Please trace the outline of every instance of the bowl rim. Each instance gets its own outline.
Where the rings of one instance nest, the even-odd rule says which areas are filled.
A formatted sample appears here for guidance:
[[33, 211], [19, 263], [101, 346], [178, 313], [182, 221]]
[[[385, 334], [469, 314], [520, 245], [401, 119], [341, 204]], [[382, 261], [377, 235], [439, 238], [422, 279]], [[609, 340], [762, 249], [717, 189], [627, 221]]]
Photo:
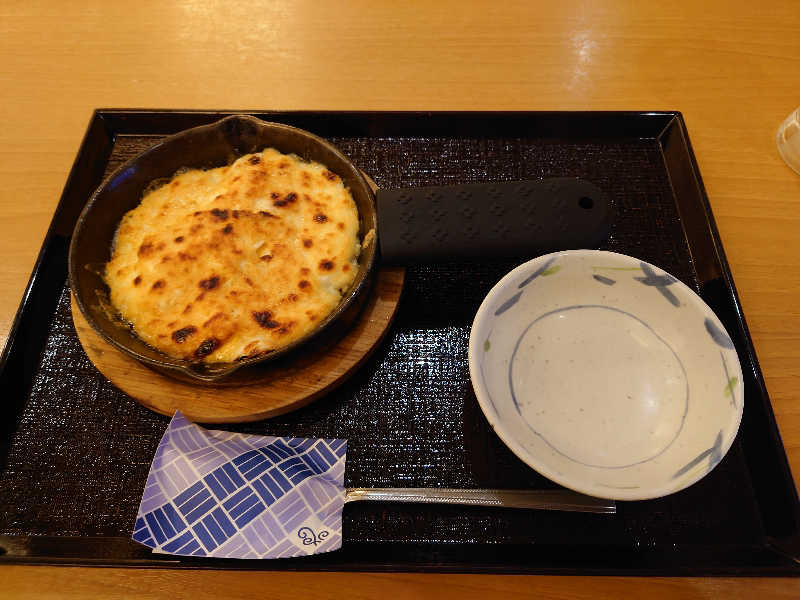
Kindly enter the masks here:
[[[218, 382], [244, 367], [271, 362], [286, 355], [304, 345], [325, 331], [354, 303], [356, 299], [370, 287], [378, 257], [378, 231], [375, 210], [375, 194], [365, 179], [363, 173], [337, 147], [318, 135], [294, 126], [260, 119], [247, 113], [229, 115], [207, 124], [185, 129], [165, 137], [147, 149], [126, 161], [107, 175], [93, 192], [82, 209], [71, 235], [68, 253], [68, 281], [73, 298], [87, 322], [103, 339], [125, 354], [160, 371], [178, 371], [196, 380], [198, 384]], [[366, 263], [357, 278], [334, 309], [312, 329], [303, 336], [285, 346], [266, 355], [246, 360], [222, 363], [203, 363], [174, 358], [153, 347], [154, 352], [162, 354], [164, 359], [153, 359], [121, 343], [107, 332], [88, 309], [84, 295], [75, 291], [80, 289], [76, 270], [85, 266], [75, 264], [79, 238], [89, 214], [98, 202], [100, 196], [114, 180], [143, 159], [184, 138], [221, 128], [231, 121], [247, 121], [262, 129], [285, 131], [304, 138], [332, 153], [350, 169], [352, 178], [370, 201], [373, 209], [371, 215], [362, 215], [359, 210], [359, 220], [363, 225], [360, 260], [367, 248]], [[371, 229], [374, 233], [366, 249], [363, 243], [366, 234]], [[196, 368], [202, 364], [202, 371]]]
[[[744, 397], [737, 407], [736, 425], [720, 449], [720, 460], [710, 470], [698, 472], [694, 476], [678, 480], [677, 485], [667, 483], [660, 486], [634, 490], [617, 490], [612, 494], [599, 493], [598, 489], [550, 468], [547, 463], [525, 449], [496, 412], [489, 398], [489, 391], [480, 370], [479, 359], [484, 340], [478, 338], [478, 331], [490, 316], [490, 307], [496, 307], [497, 298], [521, 273], [525, 273], [555, 257], [564, 257], [568, 259], [583, 255], [604, 256], [646, 264], [674, 278], [677, 285], [690, 294], [713, 315], [717, 325], [731, 337], [717, 315], [694, 290], [665, 270], [644, 260], [628, 255], [604, 250], [581, 249], [554, 252], [536, 257], [514, 268], [499, 280], [484, 298], [476, 314], [471, 327], [468, 348], [468, 363], [471, 383], [480, 407], [491, 428], [501, 440], [516, 456], [530, 467], [551, 480], [569, 489], [592, 496], [614, 500], [645, 500], [663, 497], [687, 488], [708, 475], [721, 461], [733, 445], [742, 421]], [[738, 353], [734, 348], [738, 381], [743, 382], [743, 374]]]

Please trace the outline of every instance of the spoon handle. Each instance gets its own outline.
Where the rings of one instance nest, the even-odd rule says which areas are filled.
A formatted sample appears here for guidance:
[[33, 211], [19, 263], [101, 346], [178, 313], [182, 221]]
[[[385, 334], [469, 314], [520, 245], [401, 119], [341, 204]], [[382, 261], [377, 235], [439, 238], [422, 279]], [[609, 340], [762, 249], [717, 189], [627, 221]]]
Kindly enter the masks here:
[[595, 498], [567, 490], [519, 490], [428, 488], [347, 488], [344, 502], [363, 501], [378, 501], [469, 505], [586, 512], [611, 514], [616, 513], [616, 505], [614, 501]]

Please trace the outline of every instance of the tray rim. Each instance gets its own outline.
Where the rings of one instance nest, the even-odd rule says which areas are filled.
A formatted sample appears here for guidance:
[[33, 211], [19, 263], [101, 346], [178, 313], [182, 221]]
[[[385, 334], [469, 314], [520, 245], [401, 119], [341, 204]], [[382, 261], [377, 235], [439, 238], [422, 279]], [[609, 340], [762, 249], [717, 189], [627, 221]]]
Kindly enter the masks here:
[[[678, 111], [357, 111], [331, 110], [232, 110], [101, 108], [93, 112], [77, 153], [8, 334], [0, 359], [0, 381], [6, 380], [8, 365], [15, 352], [20, 353], [20, 332], [35, 300], [33, 290], [46, 277], [48, 252], [57, 238], [71, 235], [69, 201], [71, 195], [89, 176], [82, 171], [82, 165], [96, 149], [92, 137], [105, 136], [106, 150], [100, 170], [101, 176], [117, 135], [166, 135], [169, 131], [127, 133], [122, 125], [133, 120], [154, 117], [171, 124], [178, 118], [215, 120], [231, 114], [245, 114], [282, 119], [328, 116], [357, 120], [405, 117], [476, 119], [487, 118], [521, 118], [537, 119], [560, 118], [595, 119], [599, 117], [635, 120], [647, 117], [664, 124], [659, 132], [644, 136], [621, 135], [613, 137], [602, 136], [598, 139], [655, 139], [662, 145], [663, 136], [677, 131], [685, 148], [691, 176], [706, 219], [711, 241], [726, 289], [733, 303], [739, 328], [767, 418], [768, 434], [782, 458], [779, 468], [785, 481], [789, 483], [789, 494], [798, 505], [797, 493], [764, 380], [719, 233], [682, 114]], [[795, 530], [788, 540], [767, 540], [762, 549], [784, 559], [784, 566], [771, 566], [777, 572], [767, 573], [765, 564], [751, 568], [735, 567], [735, 574], [800, 575], [800, 563], [791, 557], [800, 555], [800, 506], [795, 512]], [[66, 558], [3, 554], [0, 546], [0, 563], [49, 564], [90, 564], [98, 559], [80, 557], [77, 563]], [[421, 567], [415, 563], [412, 570], [431, 571], [471, 570], [470, 566], [433, 564]], [[214, 568], [171, 560], [154, 560], [146, 566], [157, 566], [189, 568]], [[523, 566], [507, 572], [556, 572], [569, 571], [569, 567], [553, 569]], [[373, 565], [353, 565], [352, 569], [389, 570], [404, 570], [400, 563], [392, 567]], [[134, 566], [141, 563], [140, 558], [133, 561], [110, 559], [109, 564]], [[6, 429], [13, 433], [17, 428], [16, 419], [8, 419]], [[708, 574], [732, 575], [728, 569], [712, 569]], [[14, 536], [19, 541], [30, 540], [37, 536]], [[671, 174], [665, 159], [665, 168], [675, 192]], [[4, 406], [2, 410], [15, 414], [14, 407]], [[0, 460], [4, 459], [4, 449], [0, 447]], [[7, 442], [0, 438], [0, 446]], [[0, 429], [0, 437], [6, 433]]]

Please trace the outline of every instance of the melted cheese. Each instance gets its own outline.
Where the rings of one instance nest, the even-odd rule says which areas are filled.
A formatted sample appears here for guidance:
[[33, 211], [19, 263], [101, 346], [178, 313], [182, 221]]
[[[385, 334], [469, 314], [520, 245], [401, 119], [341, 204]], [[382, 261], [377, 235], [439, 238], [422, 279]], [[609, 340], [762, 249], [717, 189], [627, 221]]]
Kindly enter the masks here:
[[122, 217], [111, 258], [104, 271], [113, 305], [144, 341], [172, 357], [208, 362], [232, 362], [242, 358], [263, 355], [283, 347], [310, 331], [337, 306], [357, 274], [359, 252], [357, 207], [339, 177], [320, 164], [305, 162], [297, 157], [269, 149], [242, 157], [229, 166], [205, 171], [188, 169], [145, 195], [139, 206]]

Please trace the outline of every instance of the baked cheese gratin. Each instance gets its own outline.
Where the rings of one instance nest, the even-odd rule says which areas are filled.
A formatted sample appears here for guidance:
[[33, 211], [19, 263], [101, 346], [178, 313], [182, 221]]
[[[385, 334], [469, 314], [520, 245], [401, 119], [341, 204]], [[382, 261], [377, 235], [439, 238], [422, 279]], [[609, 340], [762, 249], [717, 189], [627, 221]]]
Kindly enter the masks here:
[[360, 250], [358, 210], [351, 195], [339, 177], [322, 165], [270, 149], [240, 157], [232, 165], [208, 170], [185, 170], [146, 194], [139, 205], [124, 216], [117, 231], [110, 261], [106, 265], [104, 277], [110, 291], [110, 302], [141, 339], [168, 355], [193, 361], [230, 362], [272, 353], [308, 333], [338, 305], [357, 274]]

